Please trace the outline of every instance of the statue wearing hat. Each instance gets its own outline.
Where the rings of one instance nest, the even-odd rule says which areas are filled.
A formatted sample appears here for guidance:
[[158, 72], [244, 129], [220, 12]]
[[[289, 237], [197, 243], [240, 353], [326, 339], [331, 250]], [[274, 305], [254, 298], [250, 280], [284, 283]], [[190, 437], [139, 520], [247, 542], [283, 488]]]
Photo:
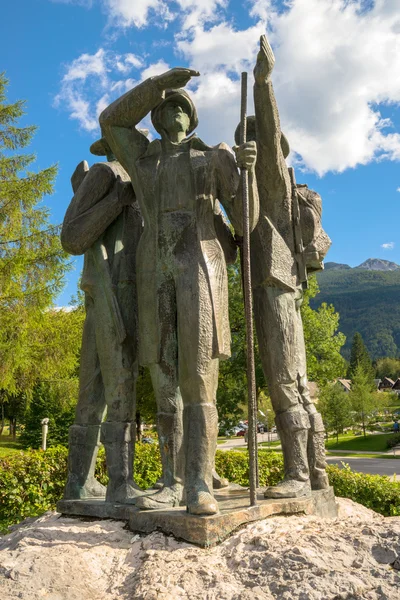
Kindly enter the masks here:
[[[189, 95], [182, 89], [197, 72], [189, 69], [177, 68], [143, 82], [110, 105], [100, 116], [100, 123], [111, 149], [131, 178], [144, 220], [144, 228], [137, 254], [137, 274], [139, 321], [139, 361], [149, 366], [158, 406], [157, 418], [160, 441], [164, 449], [163, 464], [163, 488], [154, 495], [136, 499], [136, 505], [143, 509], [153, 509], [179, 505], [183, 501], [190, 513], [198, 515], [214, 514], [219, 510], [213, 495], [212, 476], [218, 429], [216, 402], [219, 360], [230, 356], [230, 336], [228, 316], [228, 292], [225, 256], [217, 235], [214, 216], [222, 204], [238, 234], [242, 232], [242, 211], [237, 164], [229, 148], [224, 143], [214, 147], [208, 146], [192, 133], [198, 124], [197, 112]], [[258, 199], [253, 175], [256, 156], [255, 143], [238, 148], [237, 163], [250, 170], [251, 223], [254, 228], [258, 218]], [[150, 142], [137, 128], [138, 123], [150, 112], [153, 125], [162, 138]]]
[[274, 56], [266, 38], [262, 36], [254, 73], [255, 79], [254, 89], [255, 117], [248, 117], [248, 139], [257, 139], [258, 151], [256, 174], [260, 200], [260, 219], [251, 236], [251, 266], [255, 321], [261, 361], [268, 385], [284, 456], [285, 476], [284, 481], [265, 490], [266, 498], [287, 498], [311, 495], [311, 489], [323, 489], [329, 486], [325, 468], [324, 429], [321, 416], [311, 400], [307, 382], [305, 345], [300, 309], [304, 284], [309, 271], [322, 268], [322, 260], [330, 246], [330, 241], [320, 225], [321, 209], [320, 197], [305, 186], [295, 186], [285, 160], [289, 153], [288, 141], [281, 131], [278, 110], [270, 77], [274, 63]]
[[[135, 433], [135, 387], [138, 367], [137, 354], [138, 334], [135, 272], [136, 250], [142, 231], [142, 220], [128, 174], [116, 160], [104, 136], [90, 147], [93, 154], [107, 157], [107, 162], [99, 162], [89, 169], [86, 161], [80, 163], [71, 179], [74, 195], [65, 216], [61, 236], [62, 245], [67, 252], [75, 255], [84, 254], [84, 265], [81, 286], [85, 293], [86, 316], [81, 349], [79, 397], [76, 409], [76, 419], [69, 432], [69, 455], [68, 478], [64, 494], [65, 499], [81, 499], [106, 496], [106, 501], [132, 503], [142, 493], [134, 483], [132, 474]], [[109, 483], [106, 490], [93, 476], [100, 438], [105, 447]], [[102, 422], [106, 411], [106, 421]]]

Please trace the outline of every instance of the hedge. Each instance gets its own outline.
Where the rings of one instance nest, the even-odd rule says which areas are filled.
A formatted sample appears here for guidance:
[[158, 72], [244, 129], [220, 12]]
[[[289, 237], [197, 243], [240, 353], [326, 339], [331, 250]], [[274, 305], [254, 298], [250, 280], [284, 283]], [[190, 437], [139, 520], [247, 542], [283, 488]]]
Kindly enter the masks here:
[[[37, 516], [48, 510], [54, 510], [56, 503], [62, 496], [67, 470], [67, 448], [60, 446], [45, 451], [33, 450], [16, 453], [0, 460], [0, 530], [5, 531], [9, 525], [17, 523], [27, 517]], [[337, 496], [349, 498], [373, 510], [386, 516], [400, 515], [400, 483], [391, 481], [388, 476], [368, 475], [352, 472], [348, 466], [342, 469], [335, 466], [328, 466], [328, 476]], [[143, 488], [149, 487], [161, 476], [161, 466], [158, 446], [138, 443], [136, 447], [135, 466], [135, 480]], [[219, 474], [240, 485], [248, 486], [248, 455], [244, 452], [218, 450], [216, 454], [216, 467]], [[283, 476], [283, 460], [281, 454], [262, 451], [259, 454], [259, 463], [260, 485], [275, 485]], [[107, 484], [107, 478], [104, 452], [101, 448], [96, 467], [96, 476], [103, 484]]]

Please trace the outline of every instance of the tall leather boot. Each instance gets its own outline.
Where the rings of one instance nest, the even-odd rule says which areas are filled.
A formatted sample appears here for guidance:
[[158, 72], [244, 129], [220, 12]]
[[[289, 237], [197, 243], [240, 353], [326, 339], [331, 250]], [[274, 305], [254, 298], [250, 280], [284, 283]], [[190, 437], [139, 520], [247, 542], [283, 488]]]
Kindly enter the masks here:
[[100, 497], [104, 497], [107, 489], [94, 478], [95, 467], [99, 444], [100, 425], [88, 426], [72, 425], [69, 430], [68, 477], [64, 492], [64, 499], [68, 500], [73, 499], [84, 499]]
[[329, 481], [326, 471], [325, 436], [325, 430], [321, 414], [319, 413], [308, 414], [311, 427], [309, 431], [307, 450], [311, 485], [312, 490], [316, 490], [327, 489], [329, 486]]
[[284, 480], [275, 486], [271, 486], [266, 489], [264, 495], [267, 498], [296, 498], [310, 495], [311, 491], [307, 453], [308, 431], [310, 425], [307, 413], [304, 410], [296, 412], [286, 412], [277, 415], [275, 420], [281, 441], [282, 449], [284, 460]]
[[135, 500], [144, 493], [135, 483], [133, 479], [134, 442], [135, 438], [135, 424], [130, 422], [104, 422], [101, 426], [101, 440], [105, 448], [107, 469], [109, 480], [106, 493], [106, 501], [127, 504], [135, 504]]
[[216, 427], [218, 420], [216, 407], [211, 404], [188, 405], [184, 409], [184, 424], [186, 439], [186, 470], [185, 483], [187, 512], [196, 515], [210, 515], [218, 513], [218, 505], [213, 496], [213, 476], [214, 458], [216, 443]]
[[180, 413], [158, 413], [157, 418], [157, 427], [159, 438], [160, 448], [163, 458], [163, 486], [161, 490], [150, 496], [144, 496], [136, 501], [136, 506], [141, 509], [160, 509], [178, 506], [182, 503], [184, 488], [183, 484], [184, 474], [184, 458], [183, 435], [182, 414]]

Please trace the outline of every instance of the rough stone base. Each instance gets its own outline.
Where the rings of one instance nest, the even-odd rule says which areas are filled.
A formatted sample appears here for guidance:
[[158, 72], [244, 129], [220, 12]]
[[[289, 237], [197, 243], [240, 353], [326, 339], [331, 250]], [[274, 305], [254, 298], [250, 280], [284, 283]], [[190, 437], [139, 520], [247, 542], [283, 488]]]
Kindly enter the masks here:
[[102, 500], [60, 500], [57, 505], [57, 510], [63, 514], [85, 517], [106, 518], [127, 521], [131, 530], [135, 532], [150, 533], [158, 530], [202, 547], [212, 546], [226, 539], [230, 534], [243, 525], [272, 516], [298, 514], [316, 515], [328, 518], [335, 518], [338, 512], [333, 490], [330, 486], [330, 489], [312, 492], [312, 497], [282, 500], [264, 499], [262, 492], [258, 493], [258, 504], [253, 507], [249, 507], [249, 495], [247, 490], [227, 488], [214, 493], [219, 505], [220, 511], [217, 515], [201, 517], [188, 514], [185, 508], [175, 508], [167, 510], [156, 510], [140, 511], [135, 506], [107, 503]]

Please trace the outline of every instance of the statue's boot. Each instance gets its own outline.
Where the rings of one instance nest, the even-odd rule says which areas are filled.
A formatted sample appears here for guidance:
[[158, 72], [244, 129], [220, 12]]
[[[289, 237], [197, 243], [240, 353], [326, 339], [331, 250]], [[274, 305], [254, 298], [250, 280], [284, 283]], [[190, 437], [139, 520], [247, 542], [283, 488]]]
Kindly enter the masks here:
[[136, 499], [145, 493], [135, 483], [133, 479], [133, 471], [135, 428], [134, 424], [130, 422], [104, 422], [101, 426], [101, 440], [105, 448], [107, 469], [109, 480], [106, 493], [106, 501], [127, 504], [135, 504]]
[[277, 499], [284, 498], [297, 498], [311, 495], [311, 489], [307, 453], [308, 432], [310, 425], [307, 413], [304, 410], [296, 412], [286, 412], [277, 415], [275, 420], [281, 441], [284, 460], [284, 480], [275, 486], [271, 486], [266, 489], [264, 493], [264, 497]]
[[211, 404], [188, 405], [184, 409], [184, 414], [186, 441], [186, 474], [185, 479], [187, 511], [191, 514], [198, 515], [212, 515], [218, 513], [218, 505], [213, 495], [213, 471], [218, 417], [216, 407]]
[[327, 489], [329, 486], [328, 476], [326, 470], [325, 435], [325, 430], [321, 414], [319, 413], [315, 413], [313, 414], [309, 414], [309, 418], [311, 427], [309, 431], [307, 451], [311, 485], [312, 490], [316, 490]]
[[225, 488], [229, 486], [229, 480], [220, 476], [217, 472], [214, 467], [212, 475], [213, 483], [213, 489], [220, 489]]
[[184, 489], [183, 483], [184, 473], [184, 457], [182, 415], [179, 411], [178, 413], [158, 413], [157, 418], [157, 426], [159, 438], [160, 448], [163, 458], [163, 479], [164, 484], [161, 490], [151, 496], [143, 497], [137, 500], [136, 506], [141, 509], [160, 509], [178, 506], [182, 504]]
[[[220, 476], [214, 468], [212, 476], [213, 478], [213, 489], [216, 490], [224, 488], [229, 487], [229, 480]], [[164, 485], [162, 476], [154, 483], [151, 489], [162, 489], [163, 485]]]
[[68, 500], [73, 499], [84, 499], [100, 497], [105, 497], [106, 493], [106, 488], [95, 479], [94, 474], [99, 445], [100, 425], [90, 426], [72, 425], [69, 430], [68, 477], [64, 492], [64, 499]]
[[151, 488], [152, 489], [158, 490], [163, 488], [164, 484], [163, 477], [161, 476], [153, 485]]

